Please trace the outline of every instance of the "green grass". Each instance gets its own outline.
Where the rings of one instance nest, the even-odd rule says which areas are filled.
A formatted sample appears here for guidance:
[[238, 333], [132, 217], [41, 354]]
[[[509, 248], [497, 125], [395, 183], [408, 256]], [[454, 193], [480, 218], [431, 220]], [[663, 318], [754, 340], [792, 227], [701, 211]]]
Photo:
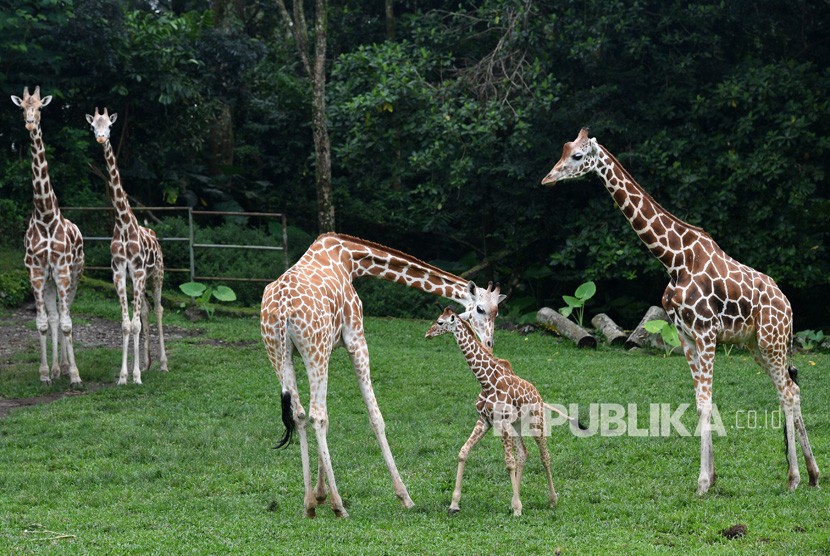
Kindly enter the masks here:
[[[279, 387], [261, 345], [257, 319], [221, 317], [192, 326], [172, 309], [165, 316], [170, 325], [199, 327], [201, 335], [169, 343], [170, 373], [146, 372], [143, 386], [114, 387], [36, 407], [16, 410], [0, 421], [0, 554], [273, 554], [284, 553], [393, 554], [404, 553], [505, 554], [551, 553], [559, 547], [564, 554], [631, 553], [690, 553], [817, 554], [830, 552], [830, 494], [807, 486], [806, 469], [799, 455], [802, 484], [794, 494], [786, 491], [786, 469], [781, 429], [734, 429], [736, 410], [771, 412], [778, 408], [772, 385], [745, 353], [717, 354], [715, 397], [728, 434], [713, 440], [719, 481], [703, 499], [695, 495], [700, 452], [698, 438], [575, 437], [563, 428], [555, 428], [549, 441], [559, 502], [557, 509], [547, 507], [544, 474], [533, 442], [522, 485], [523, 517], [511, 517], [510, 490], [499, 440], [489, 435], [474, 449], [467, 464], [460, 515], [447, 516], [459, 450], [474, 426], [477, 384], [451, 337], [423, 340], [429, 322], [372, 318], [366, 321], [375, 387], [393, 454], [417, 508], [406, 510], [397, 503], [345, 352], [338, 349], [331, 363], [328, 404], [330, 418], [329, 443], [338, 484], [351, 518], [338, 521], [327, 507], [319, 508], [316, 521], [302, 518], [303, 487], [297, 442], [278, 452], [271, 449], [282, 432], [278, 409]], [[579, 404], [586, 419], [589, 403], [666, 403], [693, 403], [690, 374], [682, 357], [626, 353], [617, 349], [578, 350], [547, 334], [520, 335], [501, 331], [496, 336], [496, 353], [510, 360], [518, 374], [534, 382], [548, 402]], [[830, 384], [828, 355], [798, 355], [805, 420], [821, 470], [830, 472]], [[114, 381], [120, 364], [119, 349], [77, 350], [82, 378]], [[36, 354], [28, 354], [14, 374], [0, 373], [0, 394], [37, 388]], [[84, 293], [75, 307], [77, 316], [104, 314], [105, 300]], [[747, 536], [727, 541], [720, 531], [739, 522], [747, 526]], [[694, 429], [693, 404], [682, 422]], [[215, 345], [216, 338], [238, 343], [234, 347]], [[307, 383], [299, 366], [301, 388]]]

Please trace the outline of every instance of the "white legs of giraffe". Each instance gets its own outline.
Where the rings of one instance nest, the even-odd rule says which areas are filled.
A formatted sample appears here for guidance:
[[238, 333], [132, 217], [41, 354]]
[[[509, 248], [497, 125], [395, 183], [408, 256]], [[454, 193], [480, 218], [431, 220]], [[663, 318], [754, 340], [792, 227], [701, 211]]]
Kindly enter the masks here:
[[800, 406], [800, 389], [790, 375], [786, 356], [780, 356], [781, 353], [787, 354], [787, 346], [777, 346], [767, 340], [761, 332], [757, 341], [749, 346], [755, 360], [765, 371], [776, 388], [781, 406], [785, 419], [785, 429], [788, 466], [788, 490], [794, 490], [800, 482], [800, 475], [798, 467], [795, 440], [797, 435], [807, 467], [810, 486], [818, 486], [818, 482], [820, 473], [810, 445]]
[[[788, 490], [794, 490], [800, 481], [794, 437], [798, 436], [807, 467], [811, 486], [818, 486], [819, 471], [808, 439], [801, 412], [799, 388], [789, 375], [787, 356], [789, 348], [782, 339], [767, 338], [761, 326], [755, 340], [747, 344], [755, 360], [765, 371], [775, 386], [784, 416], [787, 436]], [[701, 440], [701, 452], [700, 473], [698, 481], [698, 495], [704, 495], [716, 481], [711, 431], [713, 367], [716, 344], [716, 338], [713, 332], [699, 334], [695, 339], [690, 338], [678, 327], [679, 334], [685, 355], [694, 380], [697, 410], [699, 418], [698, 429]]]
[[[41, 383], [48, 385], [61, 374], [61, 364], [59, 353], [67, 365], [71, 386], [78, 386], [82, 383], [75, 361], [72, 334], [72, 322], [69, 310], [77, 287], [77, 275], [68, 270], [59, 274], [52, 279], [43, 277], [43, 273], [30, 270], [30, 280], [34, 294], [37, 314], [36, 319], [36, 326], [39, 333], [41, 358], [39, 372]], [[47, 333], [51, 333], [52, 349], [52, 361], [51, 372], [47, 358]]]
[[[511, 483], [512, 491], [511, 507], [515, 516], [521, 516], [523, 508], [520, 497], [520, 487], [524, 468], [528, 458], [528, 452], [518, 427], [504, 429], [501, 437], [504, 449], [505, 463]], [[461, 489], [465, 465], [471, 450], [483, 437], [491, 427], [490, 423], [480, 417], [477, 422], [470, 436], [459, 452], [455, 486], [450, 507], [448, 513], [452, 515], [460, 511]], [[539, 430], [533, 429], [531, 433], [538, 446], [546, 477], [549, 494], [550, 506], [555, 506], [558, 498], [554, 487], [550, 465], [550, 457], [543, 429], [540, 424]], [[533, 422], [541, 423], [542, 415], [536, 415]]]
[[[128, 366], [128, 353], [131, 336], [133, 341], [133, 367], [132, 374], [134, 384], [141, 384], [140, 336], [143, 327], [145, 335], [143, 344], [145, 365], [144, 370], [148, 369], [150, 365], [149, 336], [149, 304], [146, 298], [146, 271], [137, 269], [130, 273], [132, 283], [133, 301], [133, 314], [130, 318], [129, 303], [127, 289], [127, 268], [125, 264], [113, 268], [113, 280], [119, 299], [122, 316], [122, 362], [117, 385], [127, 384], [129, 375]], [[154, 307], [158, 328], [160, 347], [160, 362], [162, 371], [167, 371], [167, 358], [165, 349], [162, 323], [163, 311], [161, 299], [163, 275], [160, 271], [152, 276], [153, 288]]]
[[450, 515], [454, 514], [460, 511], [459, 503], [461, 496], [461, 488], [465, 464], [471, 450], [477, 444], [490, 428], [490, 424], [481, 418], [479, 418], [470, 436], [461, 449], [458, 456], [458, 464], [455, 487], [453, 492], [451, 504], [449, 510]]

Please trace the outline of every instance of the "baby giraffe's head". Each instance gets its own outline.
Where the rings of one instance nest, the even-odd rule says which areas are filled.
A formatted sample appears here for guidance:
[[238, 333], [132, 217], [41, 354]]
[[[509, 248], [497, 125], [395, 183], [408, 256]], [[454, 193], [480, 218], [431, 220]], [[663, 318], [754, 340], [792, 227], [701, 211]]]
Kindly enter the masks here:
[[459, 324], [460, 318], [450, 307], [446, 307], [441, 314], [426, 333], [425, 337], [429, 339], [448, 333], [454, 333]]

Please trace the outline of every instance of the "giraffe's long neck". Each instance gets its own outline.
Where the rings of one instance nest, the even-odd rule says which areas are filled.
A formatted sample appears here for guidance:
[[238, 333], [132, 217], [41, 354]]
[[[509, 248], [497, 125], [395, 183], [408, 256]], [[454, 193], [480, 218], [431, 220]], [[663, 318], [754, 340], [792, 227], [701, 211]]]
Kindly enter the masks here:
[[467, 293], [467, 281], [450, 273], [428, 264], [406, 254], [372, 242], [349, 236], [337, 234], [344, 248], [350, 254], [353, 277], [372, 276], [385, 280], [395, 282], [413, 288], [458, 301], [466, 300]]
[[115, 157], [110, 141], [108, 139], [104, 144], [104, 153], [108, 171], [108, 183], [110, 194], [112, 204], [115, 210], [115, 226], [116, 230], [126, 230], [133, 224], [137, 225], [137, 221], [130, 208], [129, 201], [120, 181], [120, 176]]
[[662, 207], [640, 186], [611, 153], [601, 146], [599, 160], [596, 171], [604, 181], [606, 188], [637, 234], [652, 254], [666, 267], [670, 274], [674, 273], [688, 262], [683, 260], [686, 248], [702, 237], [710, 238], [706, 232], [681, 220]]
[[51, 186], [40, 123], [29, 133], [32, 141], [31, 151], [32, 159], [33, 211], [38, 220], [46, 224], [59, 220], [60, 216], [60, 211], [57, 198]]
[[469, 367], [483, 388], [492, 387], [495, 383], [496, 379], [502, 375], [499, 365], [492, 353], [486, 350], [478, 340], [473, 330], [469, 324], [459, 318], [458, 324], [453, 332], [453, 334], [459, 347], [464, 355]]

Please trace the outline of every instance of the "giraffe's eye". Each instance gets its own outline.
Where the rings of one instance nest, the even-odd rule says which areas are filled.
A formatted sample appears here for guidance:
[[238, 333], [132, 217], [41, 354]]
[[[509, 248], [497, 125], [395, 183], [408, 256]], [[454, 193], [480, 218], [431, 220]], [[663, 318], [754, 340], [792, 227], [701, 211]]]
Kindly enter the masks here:
[[477, 314], [485, 314], [485, 311], [482, 306], [478, 305], [476, 307]]
[[581, 153], [576, 153], [572, 155], [572, 159], [576, 161], [582, 160], [581, 159], [585, 156]]

